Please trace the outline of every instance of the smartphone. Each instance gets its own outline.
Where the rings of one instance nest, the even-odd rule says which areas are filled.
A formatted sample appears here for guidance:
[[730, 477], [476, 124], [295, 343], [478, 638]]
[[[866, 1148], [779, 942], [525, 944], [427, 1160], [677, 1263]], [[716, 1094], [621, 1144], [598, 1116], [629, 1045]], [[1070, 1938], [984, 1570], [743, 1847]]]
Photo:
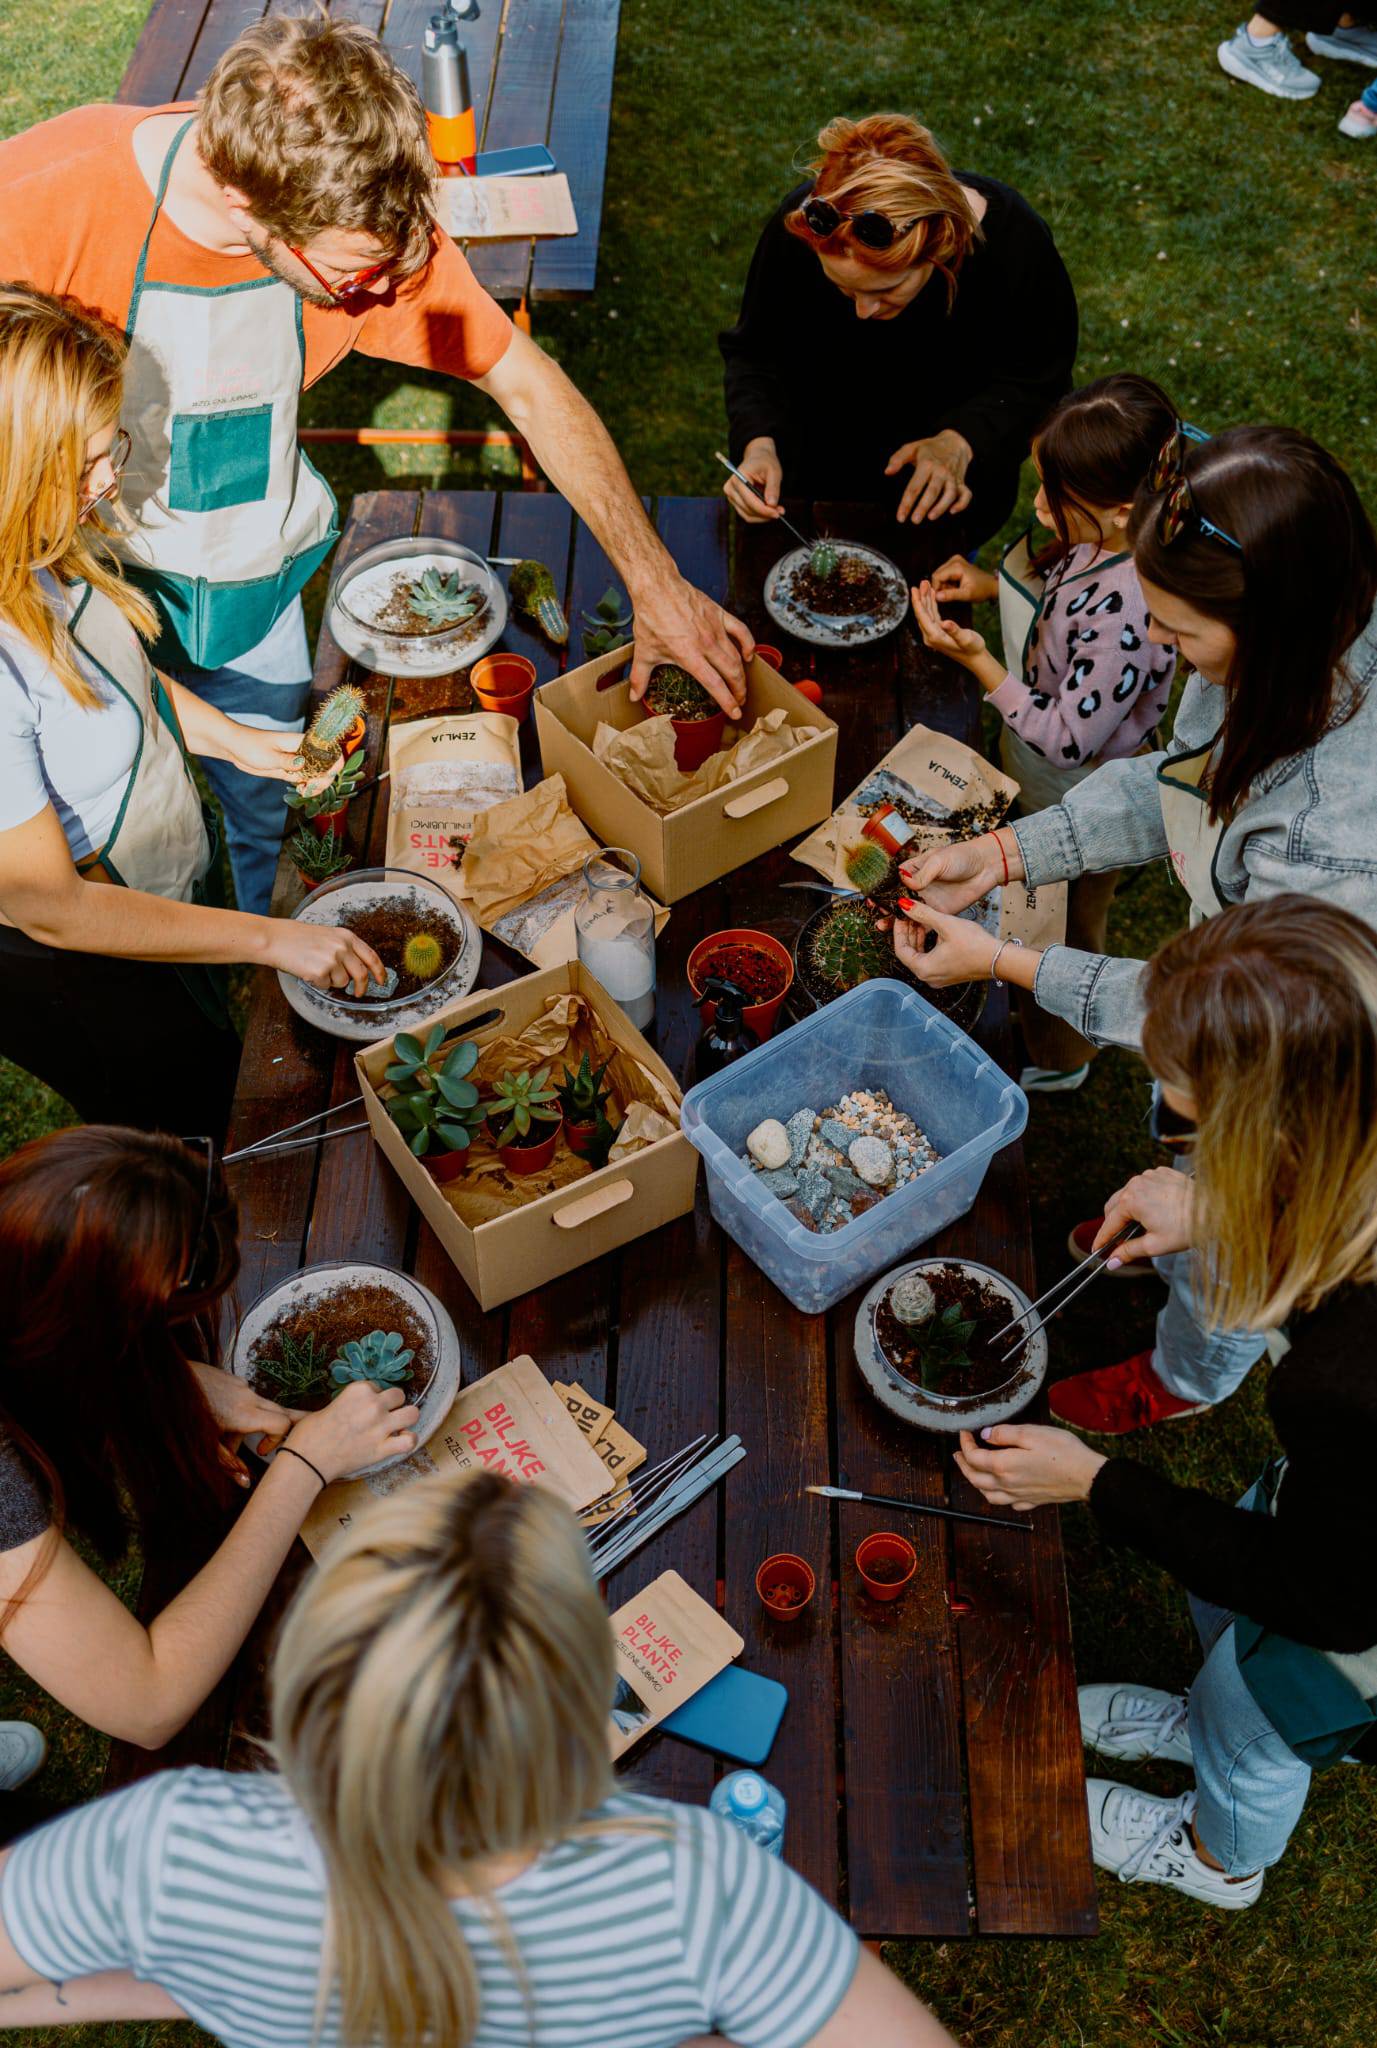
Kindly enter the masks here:
[[476, 173], [479, 177], [492, 176], [521, 176], [552, 172], [556, 168], [554, 157], [545, 145], [527, 145], [488, 151], [480, 151], [476, 158]]
[[778, 1682], [730, 1664], [662, 1722], [664, 1731], [719, 1755], [751, 1766], [763, 1765], [768, 1757], [789, 1699], [787, 1689]]

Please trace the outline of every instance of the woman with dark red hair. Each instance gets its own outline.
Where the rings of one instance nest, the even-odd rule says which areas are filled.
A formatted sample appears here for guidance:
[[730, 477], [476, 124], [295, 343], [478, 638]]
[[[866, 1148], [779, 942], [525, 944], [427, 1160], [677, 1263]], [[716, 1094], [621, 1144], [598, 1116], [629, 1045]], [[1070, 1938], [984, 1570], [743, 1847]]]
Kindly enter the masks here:
[[756, 244], [736, 325], [721, 336], [731, 454], [756, 492], [729, 481], [726, 495], [749, 521], [777, 517], [780, 495], [894, 503], [901, 521], [962, 514], [962, 542], [970, 549], [999, 529], [1013, 508], [1021, 465], [1038, 423], [1070, 384], [1079, 327], [1074, 290], [1047, 225], [1015, 190], [989, 177], [951, 169], [929, 131], [904, 114], [876, 114], [859, 121], [837, 117], [822, 129], [809, 180], [786, 195]]

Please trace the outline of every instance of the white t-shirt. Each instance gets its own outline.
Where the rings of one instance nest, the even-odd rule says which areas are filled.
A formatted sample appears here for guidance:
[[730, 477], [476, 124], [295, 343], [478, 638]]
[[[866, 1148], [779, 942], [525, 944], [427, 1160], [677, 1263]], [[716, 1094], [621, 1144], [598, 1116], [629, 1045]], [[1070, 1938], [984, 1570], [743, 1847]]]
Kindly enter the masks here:
[[[607, 1827], [561, 1843], [496, 1893], [500, 1916], [462, 1899], [452, 1902], [456, 1922], [473, 1955], [481, 1987], [481, 2017], [472, 2048], [666, 2048], [716, 2029], [743, 2048], [803, 2048], [835, 2012], [855, 1975], [857, 1938], [802, 1878], [707, 1809], [618, 1793], [592, 1817]], [[122, 1968], [165, 1989], [198, 2024], [234, 2048], [303, 2048], [311, 2039], [326, 1900], [324, 1863], [299, 1808], [277, 1777], [190, 1768], [162, 1774], [61, 1817], [14, 1845], [0, 1881], [0, 1919], [23, 1961], [52, 1982]], [[340, 2048], [333, 2000], [319, 2036], [320, 2048]], [[508, 1929], [522, 1963], [518, 1977], [502, 1937]]]
[[[115, 821], [140, 742], [139, 713], [91, 662], [78, 655], [79, 665], [102, 700], [96, 708], [83, 708], [29, 642], [0, 619], [0, 831], [31, 821], [50, 803], [60, 820], [75, 862], [102, 848]], [[74, 597], [45, 572], [39, 577], [51, 600], [70, 615]]]

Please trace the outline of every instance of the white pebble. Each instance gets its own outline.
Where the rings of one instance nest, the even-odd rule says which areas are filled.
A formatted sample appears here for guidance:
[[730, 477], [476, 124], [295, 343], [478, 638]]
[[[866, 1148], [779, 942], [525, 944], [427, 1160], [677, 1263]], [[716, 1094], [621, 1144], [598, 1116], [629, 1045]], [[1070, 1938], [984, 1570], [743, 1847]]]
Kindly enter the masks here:
[[774, 1170], [788, 1165], [791, 1154], [791, 1145], [788, 1133], [782, 1123], [775, 1119], [766, 1119], [753, 1129], [746, 1141], [747, 1150], [753, 1159], [765, 1170]]
[[872, 1186], [881, 1187], [890, 1181], [894, 1173], [894, 1155], [889, 1145], [876, 1137], [862, 1136], [853, 1141], [849, 1148], [850, 1162], [857, 1176]]

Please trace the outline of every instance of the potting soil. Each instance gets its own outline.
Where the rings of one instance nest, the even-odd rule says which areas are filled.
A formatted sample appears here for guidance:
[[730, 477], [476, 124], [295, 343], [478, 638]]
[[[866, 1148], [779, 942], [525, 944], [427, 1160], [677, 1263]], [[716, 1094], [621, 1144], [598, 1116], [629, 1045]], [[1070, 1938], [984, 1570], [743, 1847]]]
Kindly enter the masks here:
[[[349, 1000], [363, 1002], [394, 1001], [411, 995], [440, 978], [456, 960], [464, 944], [463, 930], [445, 910], [427, 905], [423, 909], [402, 895], [340, 912], [339, 922], [362, 938], [397, 975], [396, 983], [387, 996], [371, 986], [364, 997]], [[403, 951], [408, 939], [423, 933], [436, 937], [442, 949], [442, 962], [434, 974], [421, 978], [405, 971], [402, 964]]]
[[[361, 1340], [374, 1330], [401, 1333], [405, 1347], [413, 1351], [406, 1385], [409, 1399], [416, 1399], [430, 1381], [437, 1365], [428, 1328], [407, 1300], [382, 1282], [345, 1283], [312, 1300], [288, 1304], [255, 1342], [248, 1361], [250, 1382], [264, 1398], [310, 1411], [325, 1407], [337, 1391], [328, 1370], [348, 1340]], [[262, 1361], [279, 1357], [283, 1337], [301, 1343], [313, 1336], [323, 1371], [322, 1383], [310, 1392], [288, 1396], [271, 1380], [257, 1371]]]
[[804, 609], [823, 616], [843, 618], [864, 615], [868, 618], [886, 608], [890, 601], [891, 583], [876, 567], [859, 556], [842, 552], [833, 573], [825, 577], [816, 576], [807, 561], [793, 573], [788, 592], [790, 600]]
[[[991, 1339], [1009, 1323], [1012, 1311], [1008, 1298], [985, 1280], [975, 1278], [956, 1265], [943, 1265], [925, 1273], [936, 1300], [936, 1318], [953, 1305], [959, 1308], [962, 1319], [976, 1323], [966, 1346], [966, 1361], [941, 1371], [927, 1391], [946, 1398], [984, 1397], [1016, 1377], [1022, 1363], [1022, 1353], [1007, 1361], [1003, 1355], [1018, 1333], [1010, 1331], [992, 1346]], [[875, 1328], [881, 1351], [898, 1371], [917, 1385], [926, 1385], [923, 1374], [923, 1340], [932, 1324], [914, 1327], [900, 1323], [892, 1312], [887, 1292], [876, 1307]]]
[[771, 1000], [782, 992], [787, 978], [785, 969], [778, 959], [759, 948], [746, 944], [728, 944], [715, 951], [695, 968], [694, 992], [699, 994], [709, 976], [730, 981], [746, 995], [748, 1006]]

